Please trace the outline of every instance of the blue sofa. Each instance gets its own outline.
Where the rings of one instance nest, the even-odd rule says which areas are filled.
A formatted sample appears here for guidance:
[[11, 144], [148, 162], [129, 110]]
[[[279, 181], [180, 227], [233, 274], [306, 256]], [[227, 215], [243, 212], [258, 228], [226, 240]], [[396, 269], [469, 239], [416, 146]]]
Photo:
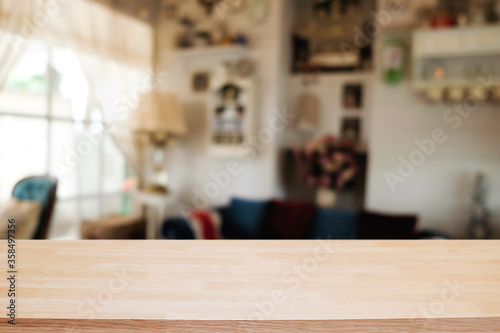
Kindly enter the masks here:
[[37, 228], [33, 239], [46, 239], [47, 237], [53, 210], [55, 204], [57, 185], [58, 181], [54, 178], [46, 176], [35, 176], [22, 179], [15, 185], [11, 196], [20, 200], [31, 200], [40, 202], [42, 209], [39, 219]]
[[[292, 238], [282, 237], [278, 234], [273, 234], [272, 239], [412, 239], [417, 238], [416, 228], [417, 224], [417, 217], [413, 215], [392, 215], [363, 211], [351, 211], [316, 207], [309, 221], [305, 230]], [[271, 206], [273, 201], [263, 200], [249, 200], [233, 197], [228, 206], [216, 208], [222, 219], [221, 233], [223, 238], [230, 239], [269, 239], [268, 234], [262, 231], [266, 229], [266, 215], [270, 214]], [[167, 239], [193, 239], [194, 235], [187, 220], [182, 217], [167, 218], [163, 223], [162, 230], [163, 237]], [[283, 221], [285, 225], [288, 221]]]

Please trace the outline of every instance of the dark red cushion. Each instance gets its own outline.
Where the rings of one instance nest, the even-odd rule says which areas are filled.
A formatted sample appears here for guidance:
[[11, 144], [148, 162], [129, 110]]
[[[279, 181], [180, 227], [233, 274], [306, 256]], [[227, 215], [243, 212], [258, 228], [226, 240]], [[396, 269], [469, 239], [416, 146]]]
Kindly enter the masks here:
[[313, 220], [316, 208], [314, 204], [303, 202], [291, 201], [271, 200], [268, 205], [265, 212], [261, 227], [261, 238], [266, 239], [306, 239], [310, 230], [311, 224]]
[[413, 215], [399, 215], [383, 214], [364, 211], [358, 215], [358, 239], [411, 239], [415, 238], [415, 231], [417, 224], [417, 216]]

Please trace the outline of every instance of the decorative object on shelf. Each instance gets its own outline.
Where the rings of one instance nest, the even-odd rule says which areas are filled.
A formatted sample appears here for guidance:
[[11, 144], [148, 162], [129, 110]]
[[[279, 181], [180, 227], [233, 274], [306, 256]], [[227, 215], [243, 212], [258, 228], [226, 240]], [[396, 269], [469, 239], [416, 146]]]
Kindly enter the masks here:
[[233, 40], [233, 38], [229, 32], [229, 29], [226, 23], [222, 21], [223, 22], [218, 22], [215, 26], [212, 32], [212, 39], [214, 42], [214, 44], [225, 45], [231, 45]]
[[344, 11], [346, 15], [351, 17], [355, 17], [358, 12], [359, 0], [348, 0], [343, 2], [344, 6], [345, 4], [345, 9]]
[[449, 28], [453, 26], [454, 20], [452, 16], [453, 15], [451, 15], [445, 11], [441, 11], [431, 17], [430, 26], [433, 28]]
[[309, 64], [313, 67], [318, 68], [322, 71], [354, 70], [359, 67], [360, 61], [360, 56], [359, 52], [355, 52], [351, 53], [347, 56], [344, 52], [339, 51], [337, 52], [325, 52], [316, 54], [310, 57]]
[[308, 92], [299, 95], [296, 102], [297, 108], [295, 126], [296, 129], [301, 132], [315, 132], [319, 128], [320, 114], [320, 103], [316, 95]]
[[247, 46], [248, 42], [247, 36], [246, 35], [242, 33], [239, 33], [235, 35], [233, 39], [233, 44], [243, 46]]
[[210, 74], [207, 72], [198, 72], [194, 74], [193, 73], [192, 82], [192, 90], [195, 92], [205, 92], [208, 90], [209, 86]]
[[255, 65], [253, 61], [247, 58], [244, 58], [237, 61], [235, 70], [237, 75], [242, 78], [246, 78], [251, 77], [254, 73], [255, 69]]
[[359, 118], [347, 117], [342, 119], [342, 123], [341, 128], [342, 138], [349, 141], [354, 143], [358, 143], [360, 140], [360, 123], [361, 123]]
[[222, 44], [225, 39], [227, 34], [228, 36], [227, 29], [228, 31], [227, 26], [225, 22], [224, 21], [220, 21], [216, 23], [212, 29], [212, 40], [214, 44]]
[[399, 40], [389, 40], [385, 42], [382, 58], [383, 60], [383, 69], [384, 81], [389, 84], [395, 84], [399, 83], [403, 80], [404, 74], [404, 58], [405, 52], [403, 43]]
[[198, 0], [201, 5], [205, 8], [207, 15], [211, 15], [215, 6], [222, 0]]
[[495, 1], [489, 1], [484, 4], [485, 21], [489, 24], [495, 24], [499, 21], [500, 17], [497, 12], [496, 7]]
[[495, 101], [500, 101], [500, 86], [495, 86], [497, 87], [493, 87], [491, 93], [491, 99]]
[[330, 18], [330, 15], [332, 11], [332, 0], [315, 0], [313, 6], [314, 18], [320, 20], [324, 20]]
[[309, 186], [318, 188], [317, 197], [317, 205], [324, 207], [333, 207], [336, 202], [336, 192], [346, 188], [352, 182], [357, 170], [355, 156], [352, 143], [344, 140], [338, 140], [329, 134], [320, 138], [310, 141], [304, 148], [296, 149], [295, 153], [299, 169], [299, 175], [306, 183]]
[[485, 175], [479, 172], [476, 177], [474, 190], [472, 199], [471, 212], [471, 219], [469, 225], [469, 236], [474, 239], [486, 239], [490, 238], [492, 233], [491, 226], [489, 222], [489, 211], [487, 207], [486, 208], [487, 183]]
[[457, 26], [459, 27], [463, 27], [467, 26], [469, 22], [468, 23], [468, 18], [466, 14], [460, 14], [457, 18]]
[[483, 8], [477, 7], [476, 7], [472, 14], [471, 23], [472, 25], [479, 26], [484, 25], [486, 22], [486, 16]]
[[230, 156], [232, 157], [242, 153], [242, 149], [250, 134], [253, 109], [253, 80], [249, 78], [242, 78], [237, 76], [235, 72], [236, 64], [231, 62], [225, 64], [223, 69], [215, 76], [211, 96], [210, 94], [209, 113], [210, 124], [209, 137], [209, 150], [215, 154]]
[[363, 90], [361, 84], [346, 84], [343, 88], [343, 105], [345, 109], [351, 109], [360, 110], [362, 107], [362, 100]]
[[204, 47], [208, 46], [212, 44], [212, 41], [210, 33], [206, 31], [196, 31], [193, 36], [192, 42], [192, 46], [195, 47]]
[[481, 77], [486, 77], [493, 72], [493, 68], [483, 61], [477, 60], [471, 60], [466, 63], [464, 70], [464, 74], [465, 78], [469, 79], [476, 80]]
[[194, 21], [187, 17], [186, 17], [182, 19], [179, 23], [183, 26], [184, 30], [181, 34], [178, 40], [178, 47], [183, 48], [188, 48], [193, 46], [194, 39], [195, 35], [195, 25]]
[[443, 100], [444, 99], [444, 95], [445, 89], [441, 87], [429, 87], [425, 92], [426, 98], [430, 101], [438, 102]]
[[454, 102], [461, 102], [464, 100], [465, 96], [465, 91], [463, 87], [459, 86], [449, 86], [447, 90], [447, 99]]
[[447, 0], [438, 0], [420, 4], [420, 2], [415, 2], [415, 9], [418, 14], [418, 19], [420, 27], [425, 28], [450, 28], [454, 26], [465, 26], [468, 21], [467, 15], [470, 11], [469, 0], [455, 0], [451, 1]]
[[138, 152], [142, 173], [139, 177], [139, 189], [162, 193], [168, 193], [167, 185], [168, 181], [168, 175], [165, 169], [166, 157], [166, 150], [173, 142], [187, 133], [182, 113], [177, 98], [173, 95], [154, 91], [149, 94], [143, 96], [137, 108], [131, 115], [129, 121], [129, 127], [133, 134], [134, 147]]
[[472, 96], [479, 101], [484, 101], [488, 100], [491, 94], [491, 93], [488, 87], [487, 87], [482, 84], [474, 84], [476, 85], [472, 85], [469, 89], [469, 95]]
[[251, 0], [250, 8], [249, 13], [251, 21], [254, 25], [260, 25], [266, 22], [268, 18], [270, 15], [270, 9], [271, 11], [269, 0]]
[[427, 63], [427, 65], [424, 69], [423, 78], [427, 80], [436, 80], [434, 81], [444, 80], [446, 77], [446, 71], [444, 67], [443, 62], [440, 60], [435, 60]]
[[331, 11], [330, 15], [331, 19], [335, 20], [340, 18], [342, 14], [342, 4], [340, 0], [333, 0], [332, 4], [331, 5]]

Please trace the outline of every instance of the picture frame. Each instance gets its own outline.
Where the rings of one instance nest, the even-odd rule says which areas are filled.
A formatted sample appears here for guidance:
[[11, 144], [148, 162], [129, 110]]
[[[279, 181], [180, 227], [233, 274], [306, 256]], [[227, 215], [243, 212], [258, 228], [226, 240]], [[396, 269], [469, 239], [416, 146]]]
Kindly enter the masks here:
[[225, 77], [219, 77], [214, 74], [214, 81], [211, 85], [209, 94], [208, 121], [209, 128], [207, 132], [208, 146], [208, 151], [211, 155], [220, 157], [243, 158], [247, 157], [249, 152], [247, 148], [247, 143], [252, 132], [253, 126], [253, 115], [254, 103], [253, 98], [254, 82], [251, 78]]
[[210, 73], [206, 72], [197, 72], [193, 74], [192, 79], [192, 88], [193, 92], [202, 93], [202, 92], [206, 92], [209, 90], [210, 82]]
[[363, 85], [359, 83], [350, 83], [344, 85], [343, 90], [343, 105], [344, 109], [349, 110], [361, 110], [363, 106]]
[[350, 117], [346, 117], [342, 119], [341, 130], [341, 137], [346, 140], [348, 140], [355, 143], [359, 143], [361, 139], [361, 120], [358, 118]]

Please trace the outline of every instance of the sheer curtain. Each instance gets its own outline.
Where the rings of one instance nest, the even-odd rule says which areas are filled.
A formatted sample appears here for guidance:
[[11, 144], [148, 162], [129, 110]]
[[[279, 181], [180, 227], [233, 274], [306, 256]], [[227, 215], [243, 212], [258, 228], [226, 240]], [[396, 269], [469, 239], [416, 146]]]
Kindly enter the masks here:
[[25, 49], [27, 42], [36, 32], [31, 26], [28, 18], [34, 17], [35, 13], [41, 10], [43, 4], [39, 1], [23, 0], [2, 0], [0, 3], [0, 87], [2, 87], [10, 71]]
[[138, 103], [141, 95], [149, 91], [154, 84], [152, 72], [154, 47], [152, 26], [95, 2], [87, 0], [60, 0], [61, 4], [56, 12], [52, 17], [40, 37], [50, 44], [66, 47], [78, 51], [79, 59], [90, 86], [89, 99], [89, 109], [97, 109], [101, 111], [103, 116], [103, 131], [111, 136], [113, 140], [137, 174], [141, 174], [140, 165], [135, 147], [127, 127], [127, 119], [128, 115]]
[[[153, 55], [153, 31], [152, 26], [114, 10], [101, 4], [88, 0], [41, 0], [45, 2], [43, 9], [50, 10], [46, 7], [55, 2], [60, 4], [51, 10], [52, 14], [39, 36], [46, 41], [61, 46], [68, 47], [83, 53], [95, 55], [101, 58], [115, 61], [129, 66], [148, 70], [152, 69]], [[31, 0], [15, 0], [19, 1], [33, 1]]]
[[125, 157], [128, 163], [139, 176], [143, 171], [141, 168], [142, 164], [133, 140], [131, 133], [128, 128], [129, 115], [137, 105], [142, 95], [154, 88], [154, 75], [143, 69], [85, 54], [81, 54], [79, 59], [90, 86], [89, 99], [89, 107], [101, 111], [103, 116], [103, 133], [109, 135]]

